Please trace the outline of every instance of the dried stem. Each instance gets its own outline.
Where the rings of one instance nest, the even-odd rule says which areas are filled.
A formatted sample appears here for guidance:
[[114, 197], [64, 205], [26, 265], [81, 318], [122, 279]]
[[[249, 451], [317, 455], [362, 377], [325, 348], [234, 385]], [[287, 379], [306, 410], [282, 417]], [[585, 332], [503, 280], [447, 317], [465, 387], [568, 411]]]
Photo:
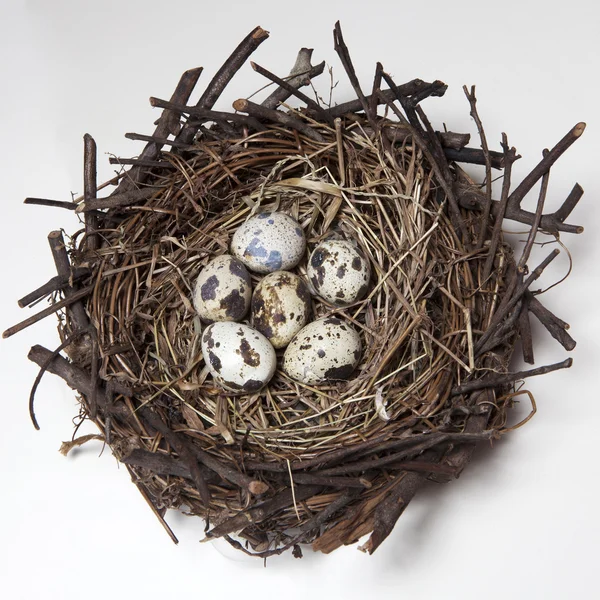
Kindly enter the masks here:
[[[84, 136], [84, 201], [88, 202], [97, 197], [97, 152], [96, 143], [92, 136], [86, 133]], [[86, 241], [87, 249], [91, 251], [98, 250], [100, 243], [100, 239], [97, 233], [98, 225], [98, 218], [97, 213], [90, 213], [85, 214]]]
[[[259, 46], [263, 42], [268, 38], [269, 33], [260, 27], [256, 27], [247, 35], [228, 58], [212, 79], [197, 104], [198, 108], [212, 109], [214, 105], [225, 89], [229, 82], [250, 56]], [[176, 137], [176, 141], [186, 144], [191, 144], [198, 129], [198, 126], [193, 126], [189, 123], [184, 126]], [[187, 103], [187, 97], [184, 101], [171, 99], [174, 103], [183, 104]]]
[[490, 376], [475, 381], [471, 381], [453, 388], [451, 394], [454, 396], [471, 392], [487, 388], [498, 388], [521, 379], [549, 373], [560, 369], [571, 368], [573, 361], [571, 357], [561, 362], [528, 370], [496, 376]]
[[[314, 67], [311, 64], [313, 49], [303, 48], [298, 53], [295, 63], [290, 72], [289, 76], [285, 79], [286, 83], [296, 89], [308, 85], [312, 79], [322, 74], [325, 67], [325, 60]], [[289, 88], [285, 88], [279, 87], [260, 104], [266, 108], [274, 109], [287, 100], [290, 96]]]
[[71, 285], [71, 282], [78, 281], [90, 275], [90, 270], [87, 268], [75, 268], [70, 275], [58, 275], [50, 279], [50, 280], [18, 300], [19, 307], [23, 308], [30, 305], [54, 292], [61, 290]]
[[488, 222], [492, 205], [492, 172], [491, 174], [492, 163], [486, 137], [480, 117], [477, 110], [477, 101], [475, 93], [475, 86], [472, 86], [470, 92], [466, 86], [463, 86], [463, 90], [470, 104], [470, 113], [476, 124], [480, 139], [484, 157], [485, 170], [486, 198], [481, 219], [481, 224], [475, 248], [481, 248], [487, 233]]
[[[194, 68], [183, 73], [171, 98], [171, 102], [179, 104], [185, 104], [188, 100], [202, 72], [202, 68]], [[144, 182], [148, 174], [141, 166], [136, 166], [129, 170], [126, 177], [122, 179], [114, 193], [119, 194], [125, 193], [135, 189]], [[154, 134], [155, 137], [160, 138], [166, 137], [170, 134], [176, 134], [179, 129], [179, 118], [169, 111], [165, 110], [159, 119]], [[159, 157], [162, 148], [162, 144], [154, 141], [147, 144], [139, 157], [140, 160], [147, 160], [154, 161]]]
[[316, 115], [331, 125], [334, 125], [334, 120], [325, 109], [324, 109], [315, 101], [301, 92], [293, 86], [256, 63], [251, 61], [251, 66], [256, 72], [277, 84], [281, 88], [285, 90], [306, 104], [308, 108], [312, 109]]
[[246, 113], [254, 117], [282, 125], [296, 130], [313, 140], [319, 142], [324, 142], [323, 138], [318, 132], [305, 122], [300, 119], [279, 110], [268, 109], [258, 104], [252, 102], [246, 99], [238, 99], [233, 104], [233, 108], [238, 111]]

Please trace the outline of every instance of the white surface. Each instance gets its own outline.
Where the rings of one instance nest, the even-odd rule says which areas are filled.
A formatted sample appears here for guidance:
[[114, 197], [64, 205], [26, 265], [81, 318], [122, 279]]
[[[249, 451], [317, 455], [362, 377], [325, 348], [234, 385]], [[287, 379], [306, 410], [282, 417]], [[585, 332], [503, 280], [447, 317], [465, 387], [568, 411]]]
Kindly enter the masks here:
[[[204, 65], [199, 90], [248, 31], [259, 24], [272, 33], [253, 58], [276, 73], [287, 72], [300, 46], [315, 47], [315, 58], [334, 65], [338, 101], [349, 99], [349, 87], [332, 47], [332, 26], [339, 17], [361, 81], [369, 88], [377, 59], [399, 80], [442, 78], [450, 87], [445, 98], [428, 100], [425, 108], [438, 128], [443, 118], [453, 130], [476, 133], [460, 86], [476, 82], [480, 109], [491, 145], [496, 148], [503, 130], [524, 157], [514, 168], [518, 180], [538, 161], [543, 146], [551, 146], [579, 119], [589, 122], [584, 136], [552, 169], [548, 207], [558, 207], [577, 179], [587, 192], [570, 220], [587, 226], [583, 236], [564, 236], [575, 260], [570, 280], [544, 297], [546, 304], [571, 323], [571, 332], [578, 341], [572, 369], [529, 381], [540, 411], [528, 425], [490, 450], [482, 450], [460, 480], [444, 487], [429, 487], [413, 502], [386, 543], [370, 558], [350, 546], [328, 556], [309, 554], [301, 561], [286, 557], [263, 563], [227, 560], [212, 545], [200, 545], [201, 524], [174, 514], [169, 519], [181, 541], [174, 547], [116, 461], [95, 442], [66, 460], [56, 450], [71, 434], [76, 407], [73, 395], [54, 376], [45, 377], [36, 403], [41, 432], [33, 431], [27, 416], [27, 396], [36, 370], [25, 358], [31, 344], [56, 345], [55, 323], [50, 319], [0, 344], [2, 391], [0, 573], [4, 598], [134, 598], [244, 596], [267, 598], [343, 597], [456, 598], [588, 598], [595, 590], [599, 532], [597, 447], [600, 412], [598, 397], [598, 262], [600, 258], [597, 161], [599, 140], [597, 9], [591, 1], [492, 3], [458, 0], [451, 2], [217, 2], [38, 2], [0, 3], [2, 168], [3, 174], [3, 260], [2, 329], [24, 317], [15, 300], [51, 276], [53, 267], [45, 236], [54, 227], [73, 231], [77, 224], [63, 210], [22, 206], [24, 196], [63, 198], [82, 189], [82, 135], [89, 131], [97, 140], [101, 162], [99, 181], [112, 175], [104, 153], [135, 155], [143, 145], [123, 139], [125, 131], [148, 133], [157, 114], [146, 102], [150, 95], [168, 98], [183, 69]], [[261, 79], [246, 65], [225, 94], [221, 107], [261, 86]], [[546, 333], [537, 329], [536, 364], [562, 360], [566, 354]], [[563, 275], [567, 262], [561, 257], [543, 280], [547, 284]]]

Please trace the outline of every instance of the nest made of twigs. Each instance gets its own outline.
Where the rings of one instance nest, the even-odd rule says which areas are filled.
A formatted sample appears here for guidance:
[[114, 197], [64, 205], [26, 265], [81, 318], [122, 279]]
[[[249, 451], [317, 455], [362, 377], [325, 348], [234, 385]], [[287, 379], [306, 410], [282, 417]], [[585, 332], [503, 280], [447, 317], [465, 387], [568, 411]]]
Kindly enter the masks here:
[[[214, 113], [209, 102], [197, 108], [155, 100], [166, 109], [144, 153], [108, 198], [96, 199], [89, 168], [86, 172], [86, 196], [76, 209], [86, 215], [86, 235], [72, 239], [71, 266], [60, 233], [51, 234], [51, 247], [71, 276], [62, 301], [67, 310], [60, 323], [61, 338], [73, 363], [37, 347], [30, 357], [80, 391], [83, 414], [97, 423], [115, 455], [128, 466], [133, 478], [161, 521], [167, 508], [182, 508], [209, 521], [208, 538], [224, 537], [238, 549], [265, 557], [308, 542], [325, 553], [372, 533], [365, 549], [375, 551], [418, 488], [429, 477], [444, 482], [460, 473], [477, 441], [494, 439], [503, 431], [512, 397], [508, 365], [517, 336], [524, 338], [523, 312], [525, 259], [517, 265], [499, 230], [504, 213], [493, 212], [490, 175], [492, 166], [508, 168], [504, 212], [509, 201], [510, 165], [517, 155], [504, 141], [504, 154], [471, 150], [471, 162], [485, 163], [487, 196], [455, 162], [459, 148], [447, 148], [457, 136], [435, 133], [418, 105], [428, 95], [444, 95], [445, 85], [417, 81], [398, 87], [379, 69], [391, 88], [337, 109], [324, 107], [296, 92], [308, 107], [275, 109], [240, 100], [233, 106], [249, 115]], [[307, 238], [307, 253], [295, 271], [306, 279], [306, 259], [316, 244], [333, 233], [355, 241], [369, 260], [373, 274], [366, 298], [342, 309], [312, 296], [312, 316], [342, 316], [359, 332], [365, 353], [350, 380], [310, 386], [293, 381], [279, 368], [268, 386], [256, 393], [229, 393], [214, 383], [200, 351], [201, 322], [190, 302], [198, 273], [214, 257], [228, 252], [232, 234], [247, 218], [263, 210], [285, 211], [299, 222]], [[250, 52], [265, 33], [254, 29], [223, 68]], [[348, 73], [353, 73], [338, 26], [335, 46]], [[543, 202], [532, 224], [529, 249], [542, 222]], [[92, 139], [86, 138], [86, 166], [96, 156]], [[175, 135], [170, 152], [159, 151], [168, 134]], [[193, 89], [197, 75], [190, 70], [181, 80]], [[287, 85], [294, 90], [307, 82], [296, 75]], [[217, 76], [204, 95], [216, 99]], [[474, 92], [467, 93], [478, 125]], [[286, 83], [268, 74], [283, 90]], [[191, 115], [181, 126], [179, 115]]]

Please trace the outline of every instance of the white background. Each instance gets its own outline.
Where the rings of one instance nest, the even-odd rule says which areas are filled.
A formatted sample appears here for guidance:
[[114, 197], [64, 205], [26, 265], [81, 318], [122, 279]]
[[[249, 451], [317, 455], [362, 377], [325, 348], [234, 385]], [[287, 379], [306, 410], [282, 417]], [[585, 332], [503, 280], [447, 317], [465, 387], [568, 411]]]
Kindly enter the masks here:
[[[134, 156], [143, 145], [123, 139], [125, 131], [150, 133], [157, 114], [146, 101], [152, 95], [168, 99], [182, 71], [202, 64], [205, 69], [196, 96], [231, 50], [257, 24], [272, 33], [252, 58], [277, 74], [287, 73], [300, 46], [313, 47], [316, 61], [327, 59], [340, 82], [335, 96], [341, 103], [351, 95], [332, 45], [332, 24], [340, 18], [360, 79], [368, 89], [377, 59], [399, 82], [413, 78], [441, 79], [451, 86], [443, 99], [430, 98], [424, 105], [437, 128], [445, 121], [452, 130], [475, 133], [461, 85], [477, 83], [480, 110], [493, 149], [504, 130], [523, 157], [514, 168], [517, 181], [538, 161], [543, 147], [554, 145], [578, 120], [588, 121], [587, 132], [552, 170], [547, 207], [556, 209], [577, 180], [587, 192], [570, 220], [587, 228], [582, 236], [564, 236], [575, 262], [569, 281], [544, 296], [544, 303], [571, 324], [571, 333], [578, 341], [572, 369], [529, 381], [540, 411], [530, 423], [491, 449], [483, 449], [460, 479], [444, 487], [430, 486], [413, 502], [386, 543], [371, 558], [349, 546], [329, 556], [306, 554], [302, 561], [287, 556], [270, 560], [265, 570], [261, 561], [231, 560], [210, 544], [200, 544], [201, 524], [174, 514], [168, 518], [181, 542], [173, 546], [130, 481], [127, 472], [96, 442], [66, 459], [57, 452], [61, 441], [70, 439], [76, 406], [73, 394], [56, 378], [47, 375], [38, 394], [37, 412], [42, 431], [35, 432], [27, 416], [27, 396], [37, 370], [25, 357], [31, 344], [58, 345], [53, 318], [0, 343], [1, 406], [0, 581], [5, 598], [138, 598], [186, 597], [335, 598], [542, 598], [591, 597], [596, 586], [600, 520], [598, 508], [599, 345], [598, 284], [600, 250], [598, 159], [599, 134], [597, 9], [592, 1], [491, 3], [461, 0], [438, 2], [287, 2], [158, 2], [0, 1], [0, 94], [2, 198], [2, 329], [24, 318], [28, 311], [18, 309], [15, 300], [54, 274], [45, 234], [60, 227], [73, 232], [77, 222], [63, 210], [21, 205], [26, 195], [63, 199], [82, 191], [82, 135], [89, 131], [99, 143], [99, 181], [112, 174], [106, 153]], [[223, 108], [261, 86], [261, 79], [246, 65], [217, 106]], [[536, 326], [536, 365], [562, 360], [567, 353]], [[568, 266], [564, 251], [543, 279], [544, 286], [562, 277]], [[528, 413], [524, 405], [515, 417]]]

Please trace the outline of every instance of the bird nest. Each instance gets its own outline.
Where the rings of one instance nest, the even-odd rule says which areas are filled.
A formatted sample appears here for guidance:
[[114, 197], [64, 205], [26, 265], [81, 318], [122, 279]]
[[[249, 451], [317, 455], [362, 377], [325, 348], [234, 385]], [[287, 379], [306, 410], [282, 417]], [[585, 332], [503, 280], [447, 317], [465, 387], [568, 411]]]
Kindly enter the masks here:
[[[32, 419], [34, 391], [44, 371], [56, 373], [79, 392], [82, 416], [99, 425], [100, 435], [77, 438], [64, 449], [99, 436], [122, 463], [171, 536], [176, 539], [163, 517], [168, 508], [180, 508], [207, 521], [207, 539], [222, 537], [239, 550], [264, 557], [291, 549], [299, 556], [301, 543], [327, 553], [371, 533], [363, 549], [373, 552], [384, 540], [420, 486], [428, 480], [447, 481], [460, 475], [478, 442], [492, 441], [508, 431], [507, 412], [515, 399], [514, 381], [570, 365], [570, 360], [513, 374], [507, 368], [519, 337], [526, 362], [534, 362], [529, 317], [533, 313], [568, 351], [574, 347], [565, 323], [544, 308], [530, 286], [557, 254], [555, 250], [533, 270], [527, 264], [537, 233], [581, 232], [564, 221], [583, 193], [578, 184], [556, 213], [543, 213], [550, 166], [583, 131], [584, 124], [576, 125], [514, 190], [511, 185], [511, 165], [518, 157], [504, 135], [500, 152], [489, 151], [473, 90], [464, 89], [480, 135], [481, 148], [468, 148], [469, 135], [434, 131], [420, 105], [425, 98], [444, 95], [446, 85], [416, 80], [397, 86], [378, 63], [371, 94], [362, 92], [339, 27], [335, 25], [335, 48], [359, 99], [335, 106], [300, 92], [325, 66], [311, 64], [311, 51], [302, 49], [289, 77], [283, 79], [252, 63], [276, 88], [261, 104], [244, 99], [234, 102], [234, 114], [212, 110], [226, 84], [268, 34], [258, 27], [246, 37], [211, 81], [196, 106], [185, 106], [202, 70], [186, 71], [169, 102], [153, 98], [152, 105], [164, 108], [153, 136], [127, 135], [148, 142], [138, 159], [111, 159], [129, 167], [104, 186], [117, 186], [108, 197], [97, 197], [94, 140], [85, 136], [85, 194], [73, 203], [31, 198], [26, 201], [72, 209], [84, 216], [85, 228], [66, 243], [60, 231], [48, 235], [58, 275], [19, 302], [24, 306], [50, 295], [50, 307], [4, 333], [11, 334], [45, 315], [58, 312], [61, 344], [54, 352], [35, 345], [29, 358], [42, 367], [30, 398]], [[262, 211], [282, 211], [298, 220], [307, 241], [307, 254], [293, 271], [306, 280], [309, 251], [333, 233], [356, 242], [371, 266], [371, 283], [366, 297], [342, 308], [312, 295], [312, 318], [335, 316], [345, 319], [360, 335], [364, 354], [350, 379], [309, 385], [291, 379], [280, 367], [266, 388], [252, 393], [226, 391], [213, 379], [200, 348], [204, 326], [191, 303], [196, 278], [210, 259], [228, 253], [232, 235], [248, 218]], [[530, 234], [517, 259], [500, 232], [504, 218], [528, 224]], [[523, 197], [542, 180], [535, 214], [520, 208]], [[504, 170], [501, 199], [492, 199], [492, 169]], [[486, 172], [482, 183], [474, 182], [460, 164], [481, 164]], [[291, 98], [301, 101], [297, 109], [285, 103]]]

